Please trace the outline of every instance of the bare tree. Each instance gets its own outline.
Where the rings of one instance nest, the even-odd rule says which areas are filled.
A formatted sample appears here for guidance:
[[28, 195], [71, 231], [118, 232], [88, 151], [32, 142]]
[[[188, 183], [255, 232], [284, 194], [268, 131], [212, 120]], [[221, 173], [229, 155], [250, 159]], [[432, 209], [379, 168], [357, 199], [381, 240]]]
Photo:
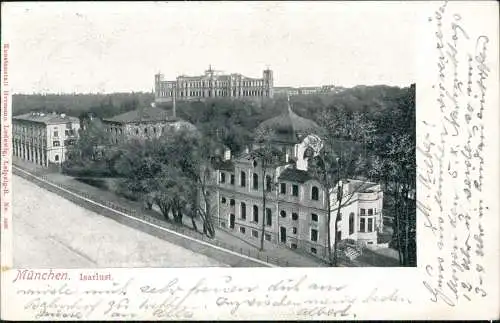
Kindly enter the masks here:
[[[337, 247], [340, 239], [337, 234], [338, 230], [338, 225], [341, 220], [341, 216], [342, 208], [351, 203], [358, 192], [361, 192], [373, 184], [362, 180], [360, 185], [350, 186], [351, 189], [345, 190], [343, 181], [351, 178], [355, 178], [367, 172], [365, 161], [359, 162], [363, 157], [356, 151], [357, 145], [354, 139], [364, 138], [365, 142], [371, 139], [366, 135], [360, 135], [364, 126], [361, 118], [349, 119], [347, 113], [342, 109], [324, 111], [321, 119], [324, 132], [321, 136], [323, 147], [319, 154], [313, 161], [311, 170], [315, 176], [320, 182], [324, 188], [328, 196], [327, 205], [327, 216], [328, 230], [327, 234], [328, 256], [330, 265], [334, 266], [338, 266], [338, 256]], [[330, 231], [333, 211], [336, 211], [333, 221], [333, 232], [335, 232], [332, 245], [331, 229]], [[348, 145], [344, 142], [349, 139]]]
[[262, 201], [263, 205], [262, 212], [263, 216], [262, 221], [260, 243], [260, 251], [264, 250], [264, 244], [265, 226], [267, 214], [266, 209], [267, 194], [271, 188], [272, 190], [274, 179], [269, 183], [267, 180], [268, 172], [268, 168], [275, 166], [279, 153], [272, 143], [272, 138], [274, 133], [272, 129], [263, 127], [256, 130], [255, 136], [255, 140], [259, 147], [250, 152], [251, 157], [259, 162], [261, 168], [262, 196]]

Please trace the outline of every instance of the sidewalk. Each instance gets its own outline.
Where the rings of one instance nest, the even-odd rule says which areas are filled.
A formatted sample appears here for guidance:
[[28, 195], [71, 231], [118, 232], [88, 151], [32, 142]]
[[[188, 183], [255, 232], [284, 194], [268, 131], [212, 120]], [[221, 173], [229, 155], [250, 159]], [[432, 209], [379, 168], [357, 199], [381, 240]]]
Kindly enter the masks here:
[[[324, 262], [311, 256], [303, 255], [285, 247], [264, 242], [264, 251], [260, 252], [258, 247], [218, 227], [215, 228], [216, 232], [214, 239], [209, 239], [205, 237], [200, 233], [196, 233], [192, 228], [191, 219], [185, 215], [183, 218], [183, 226], [170, 222], [165, 221], [163, 215], [157, 211], [147, 211], [142, 208], [142, 203], [129, 200], [114, 193], [79, 181], [69, 176], [43, 168], [42, 166], [20, 160], [14, 156], [13, 160], [14, 164], [26, 170], [38, 175], [42, 175], [52, 182], [72, 189], [77, 192], [109, 202], [117, 205], [131, 214], [146, 214], [154, 218], [163, 222], [164, 226], [175, 231], [187, 234], [211, 243], [239, 253], [248, 256], [285, 267], [319, 267], [328, 266]], [[197, 226], [199, 230], [203, 227], [200, 219], [196, 219]]]

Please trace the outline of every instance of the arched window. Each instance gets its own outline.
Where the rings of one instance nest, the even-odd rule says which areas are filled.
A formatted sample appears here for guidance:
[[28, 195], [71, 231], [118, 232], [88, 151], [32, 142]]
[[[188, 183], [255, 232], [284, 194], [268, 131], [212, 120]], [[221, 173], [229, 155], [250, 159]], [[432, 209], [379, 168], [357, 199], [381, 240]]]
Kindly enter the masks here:
[[272, 189], [272, 181], [271, 176], [267, 175], [266, 176], [266, 191], [270, 192]]
[[319, 200], [319, 191], [318, 187], [314, 186], [313, 185], [311, 192], [311, 199], [313, 200], [317, 200], [315, 201]]
[[253, 208], [253, 221], [257, 223], [258, 223], [258, 206], [254, 205]]
[[355, 214], [352, 211], [349, 216], [349, 235], [352, 235], [354, 232]]
[[246, 173], [243, 171], [241, 171], [240, 176], [240, 185], [243, 187], [247, 186], [246, 185]]
[[253, 173], [253, 188], [254, 190], [258, 190], [258, 186], [259, 184], [258, 175], [255, 173]]
[[241, 202], [241, 219], [245, 220], [246, 218], [246, 204], [243, 202]]
[[286, 217], [286, 211], [282, 210], [280, 212], [280, 216], [284, 218]]
[[272, 212], [270, 208], [266, 208], [266, 224], [267, 226], [271, 226], [272, 224]]

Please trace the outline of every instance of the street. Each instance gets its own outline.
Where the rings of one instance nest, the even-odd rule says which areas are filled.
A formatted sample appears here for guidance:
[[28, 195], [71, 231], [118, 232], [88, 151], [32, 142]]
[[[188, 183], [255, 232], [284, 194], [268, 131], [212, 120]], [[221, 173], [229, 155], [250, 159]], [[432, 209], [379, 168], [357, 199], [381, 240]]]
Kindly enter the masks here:
[[115, 267], [172, 267], [227, 266], [210, 258], [118, 223], [112, 220], [85, 209], [18, 176], [13, 176], [13, 202], [14, 268], [92, 268]]

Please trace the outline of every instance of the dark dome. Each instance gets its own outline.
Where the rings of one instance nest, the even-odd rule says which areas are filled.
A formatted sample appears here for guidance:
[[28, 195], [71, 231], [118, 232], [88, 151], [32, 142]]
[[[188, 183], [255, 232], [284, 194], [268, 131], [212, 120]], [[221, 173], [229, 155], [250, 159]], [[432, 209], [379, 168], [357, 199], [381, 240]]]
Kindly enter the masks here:
[[258, 129], [268, 129], [273, 131], [273, 137], [274, 141], [286, 143], [296, 143], [300, 141], [309, 134], [319, 134], [320, 127], [312, 120], [301, 117], [294, 113], [289, 105], [286, 111], [279, 115], [263, 122], [258, 127]]

